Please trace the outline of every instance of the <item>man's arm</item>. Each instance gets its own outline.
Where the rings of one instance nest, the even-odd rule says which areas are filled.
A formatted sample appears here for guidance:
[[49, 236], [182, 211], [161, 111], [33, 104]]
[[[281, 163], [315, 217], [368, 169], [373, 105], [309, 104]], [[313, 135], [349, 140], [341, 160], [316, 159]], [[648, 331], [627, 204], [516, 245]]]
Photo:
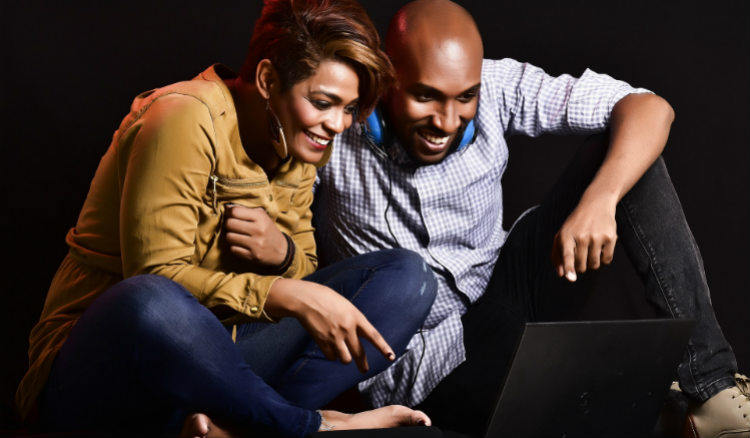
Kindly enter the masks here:
[[604, 161], [576, 207], [565, 221], [555, 237], [551, 257], [560, 277], [564, 276], [570, 281], [575, 281], [578, 273], [582, 273], [589, 269], [598, 269], [601, 263], [608, 264], [612, 261], [617, 237], [616, 230], [615, 213], [617, 204], [653, 163], [664, 149], [674, 117], [674, 111], [667, 101], [655, 94], [629, 94], [617, 102], [613, 109], [610, 120], [610, 145]]

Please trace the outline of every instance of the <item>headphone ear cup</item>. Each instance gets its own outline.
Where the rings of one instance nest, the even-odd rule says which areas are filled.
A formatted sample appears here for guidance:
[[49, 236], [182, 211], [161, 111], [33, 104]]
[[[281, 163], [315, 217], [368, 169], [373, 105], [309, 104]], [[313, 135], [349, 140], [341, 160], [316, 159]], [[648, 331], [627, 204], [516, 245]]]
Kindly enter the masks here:
[[366, 134], [375, 145], [381, 148], [385, 146], [386, 130], [385, 123], [379, 108], [376, 107], [366, 119]]
[[[363, 134], [367, 137], [369, 141], [381, 151], [385, 152], [386, 140], [389, 136], [385, 120], [379, 107], [376, 107], [366, 119], [363, 128]], [[477, 134], [473, 118], [468, 123], [462, 134], [461, 139], [455, 151], [460, 151], [475, 140]]]
[[463, 132], [462, 137], [456, 150], [459, 151], [474, 141], [476, 137], [476, 132], [474, 120], [472, 118], [469, 122]]

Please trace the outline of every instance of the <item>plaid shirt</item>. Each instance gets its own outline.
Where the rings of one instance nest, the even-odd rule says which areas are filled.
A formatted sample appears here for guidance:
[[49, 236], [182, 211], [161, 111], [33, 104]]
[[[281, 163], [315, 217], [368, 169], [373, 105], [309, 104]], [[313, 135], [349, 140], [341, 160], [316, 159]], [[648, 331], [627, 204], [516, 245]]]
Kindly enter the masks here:
[[434, 165], [414, 166], [397, 141], [385, 147], [388, 157], [376, 153], [357, 125], [337, 137], [330, 161], [318, 171], [314, 212], [319, 256], [322, 265], [354, 255], [385, 248], [408, 248], [421, 254], [434, 271], [438, 280], [438, 295], [422, 330], [409, 343], [407, 352], [385, 371], [361, 383], [358, 387], [374, 406], [397, 403], [413, 406], [422, 401], [438, 383], [465, 359], [461, 318], [469, 303], [477, 300], [484, 292], [507, 234], [503, 222], [503, 198], [501, 179], [509, 158], [505, 137], [514, 134], [537, 136], [544, 133], [565, 134], [585, 134], [603, 131], [607, 127], [611, 111], [616, 102], [627, 94], [647, 91], [587, 69], [579, 79], [565, 74], [554, 78], [535, 66], [509, 59], [483, 61], [479, 104], [475, 119], [477, 134], [475, 142]]

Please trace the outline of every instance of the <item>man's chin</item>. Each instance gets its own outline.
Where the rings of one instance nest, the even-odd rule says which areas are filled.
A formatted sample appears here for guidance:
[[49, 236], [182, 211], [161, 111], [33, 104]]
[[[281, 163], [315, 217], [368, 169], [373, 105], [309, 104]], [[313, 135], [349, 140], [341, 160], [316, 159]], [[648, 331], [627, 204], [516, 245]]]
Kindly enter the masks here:
[[447, 156], [451, 149], [451, 145], [453, 137], [441, 148], [434, 144], [430, 144], [423, 138], [417, 134], [414, 134], [409, 140], [409, 142], [401, 142], [410, 157], [415, 163], [426, 165], [439, 163]]
[[432, 164], [436, 164], [440, 162], [445, 158], [449, 151], [448, 147], [443, 150], [438, 152], [429, 151], [431, 153], [426, 153], [423, 151], [418, 151], [412, 150], [411, 156], [414, 160], [420, 164], [427, 165]]

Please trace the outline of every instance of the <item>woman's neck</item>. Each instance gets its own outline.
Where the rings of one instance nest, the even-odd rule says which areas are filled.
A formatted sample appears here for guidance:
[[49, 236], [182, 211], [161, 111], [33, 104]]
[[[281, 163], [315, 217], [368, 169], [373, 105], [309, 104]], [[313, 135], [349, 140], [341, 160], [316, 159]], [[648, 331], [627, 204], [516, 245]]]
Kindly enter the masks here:
[[248, 157], [265, 171], [270, 181], [282, 163], [271, 142], [268, 116], [266, 108], [267, 102], [260, 94], [255, 86], [247, 83], [238, 77], [225, 82], [231, 93], [237, 113], [238, 125], [240, 140]]

